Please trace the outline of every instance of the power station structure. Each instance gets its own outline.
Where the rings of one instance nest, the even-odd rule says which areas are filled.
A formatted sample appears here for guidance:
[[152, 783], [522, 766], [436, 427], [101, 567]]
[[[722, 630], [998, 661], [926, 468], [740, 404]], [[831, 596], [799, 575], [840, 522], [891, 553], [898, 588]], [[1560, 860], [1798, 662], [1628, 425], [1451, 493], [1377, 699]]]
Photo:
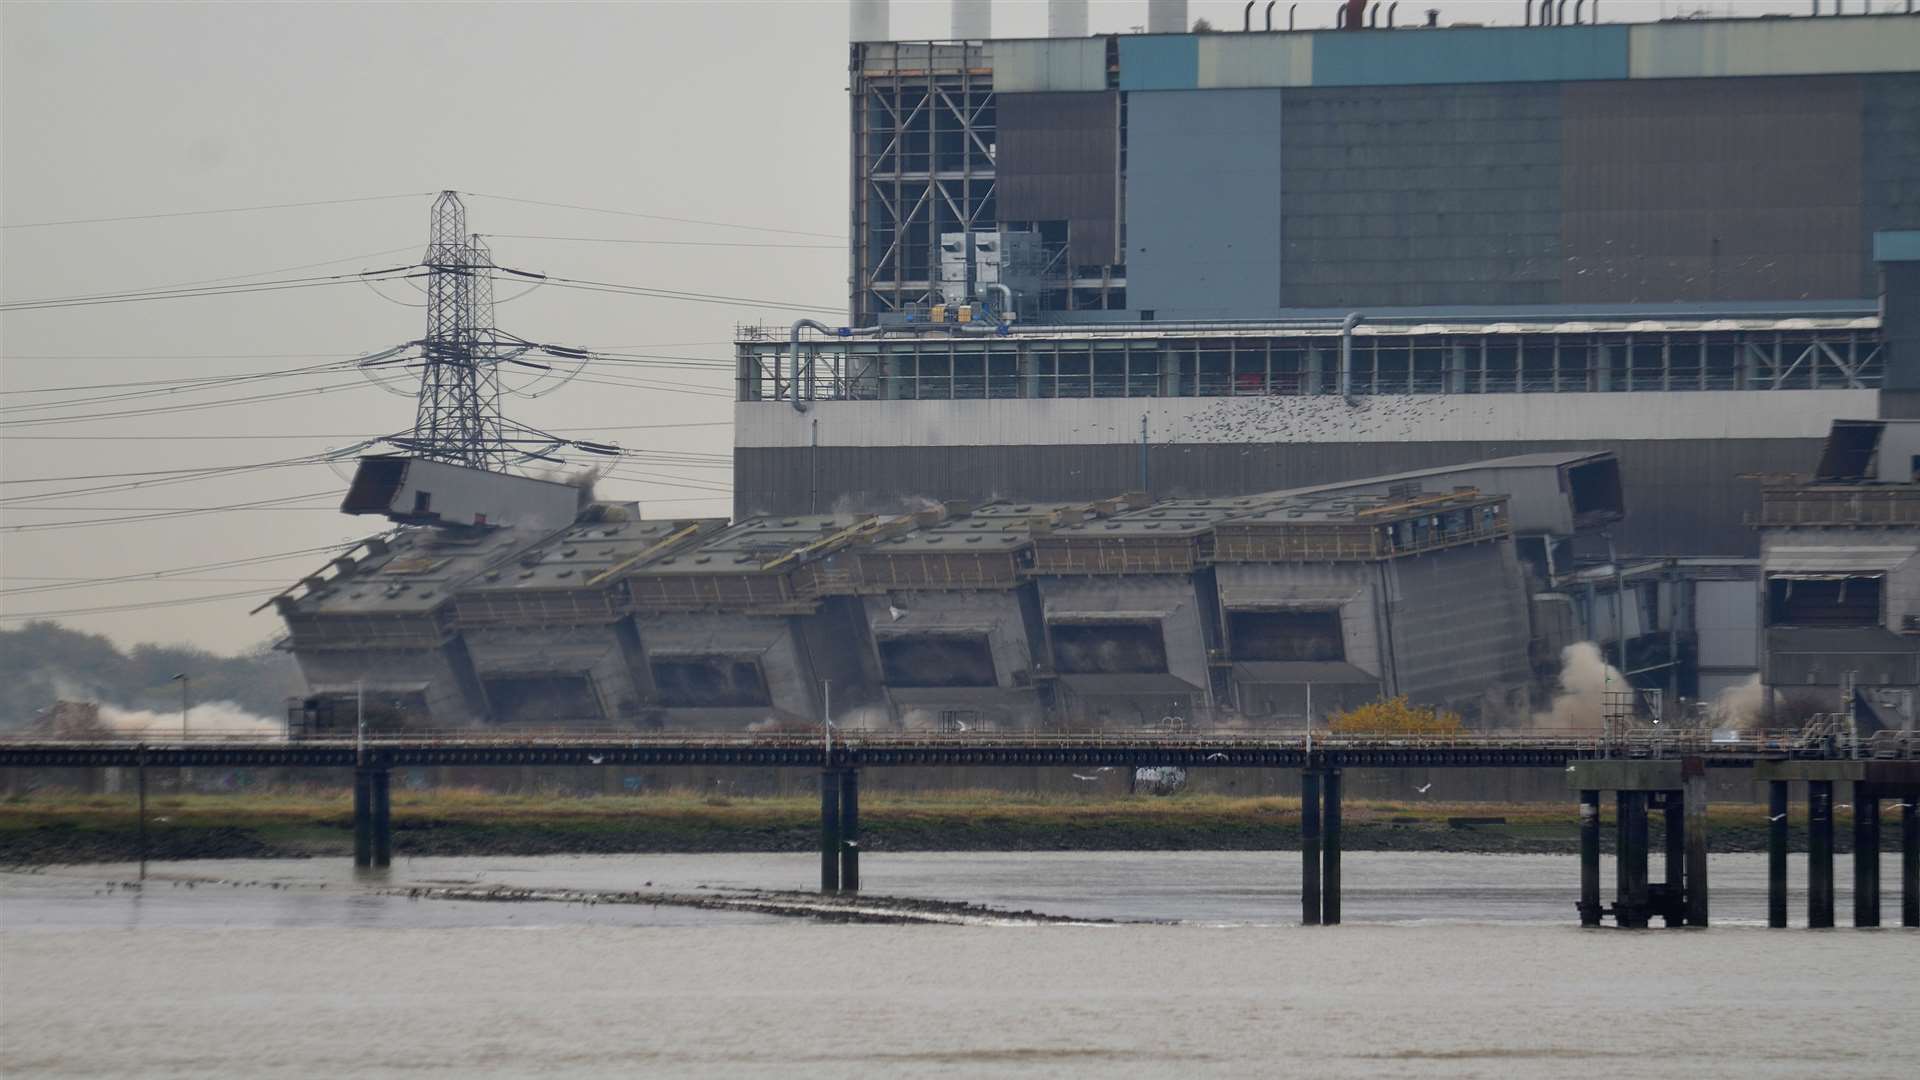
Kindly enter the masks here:
[[734, 520], [644, 520], [635, 507], [440, 455], [368, 458], [345, 506], [398, 526], [277, 599], [312, 687], [315, 724], [358, 694], [402, 722], [449, 726], [520, 723], [723, 728], [833, 723], [937, 729], [1300, 724], [1399, 693], [1491, 726], [1521, 724], [1550, 704], [1565, 648], [1592, 641], [1613, 665], [1627, 716], [1671, 718], [1751, 683], [1767, 714], [1794, 696], [1911, 727], [1920, 615], [1904, 585], [1920, 522], [1892, 516], [1920, 477], [1898, 419], [1920, 414], [1920, 19], [1889, 15], [1583, 24], [1584, 11], [1526, 4], [1527, 26], [1382, 26], [1365, 4], [1340, 5], [1341, 30], [1254, 30], [1190, 32], [1185, 3], [1155, 0], [1144, 32], [1088, 34], [1084, 4], [1050, 4], [1048, 39], [993, 39], [989, 3], [956, 3], [951, 40], [889, 41], [885, 2], [851, 4], [850, 298], [846, 326], [742, 327], [736, 341]]

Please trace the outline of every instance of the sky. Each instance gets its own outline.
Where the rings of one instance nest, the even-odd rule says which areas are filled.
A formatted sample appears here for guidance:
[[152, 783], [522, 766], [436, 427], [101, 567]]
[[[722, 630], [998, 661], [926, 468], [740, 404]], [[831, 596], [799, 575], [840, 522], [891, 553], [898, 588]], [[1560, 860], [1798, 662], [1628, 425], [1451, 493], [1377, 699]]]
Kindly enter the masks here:
[[[274, 282], [391, 267], [419, 259], [435, 191], [457, 189], [499, 264], [571, 278], [844, 310], [846, 298], [846, 6], [839, 0], [711, 0], [612, 4], [0, 4], [0, 302], [119, 293], [196, 283]], [[325, 549], [380, 530], [336, 511], [347, 468], [302, 459], [411, 426], [411, 390], [333, 366], [422, 336], [423, 314], [414, 282], [349, 279], [311, 287], [148, 302], [92, 303], [0, 312], [0, 627], [40, 614], [128, 645], [147, 640], [236, 652], [280, 637], [277, 617], [248, 611], [279, 588], [325, 564]], [[738, 324], [785, 325], [804, 311], [729, 301], [697, 302], [502, 283], [497, 324], [524, 337], [633, 354], [649, 363], [591, 366], [565, 387], [505, 401], [511, 418], [635, 451], [599, 489], [604, 497], [640, 500], [648, 516], [725, 516], [729, 509], [730, 342]], [[1644, 21], [1680, 13], [1804, 12], [1809, 5], [1781, 0], [1607, 0], [1607, 21]], [[1523, 0], [1415, 0], [1403, 23], [1436, 6], [1443, 22], [1520, 23]], [[947, 2], [893, 0], [891, 33], [903, 39], [946, 36]], [[1038, 0], [997, 0], [997, 36], [1044, 36], [1046, 5]], [[1121, 33], [1145, 23], [1145, 0], [1093, 0], [1091, 30]], [[1228, 30], [1241, 25], [1239, 0], [1194, 0], [1188, 14]], [[1300, 29], [1331, 23], [1335, 1], [1299, 5]], [[190, 470], [271, 465], [194, 478]]]

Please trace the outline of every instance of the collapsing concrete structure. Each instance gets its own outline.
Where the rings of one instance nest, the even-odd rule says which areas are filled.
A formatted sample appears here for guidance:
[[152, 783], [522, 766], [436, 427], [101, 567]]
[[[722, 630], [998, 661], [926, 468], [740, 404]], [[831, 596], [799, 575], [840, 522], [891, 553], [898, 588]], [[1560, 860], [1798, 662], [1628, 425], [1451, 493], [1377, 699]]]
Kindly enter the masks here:
[[1771, 484], [1764, 489], [1758, 523], [1762, 541], [1765, 683], [1791, 700], [1798, 712], [1842, 713], [1856, 718], [1865, 732], [1883, 728], [1911, 730], [1915, 722], [1914, 692], [1920, 689], [1920, 421], [1837, 421], [1810, 481]]
[[1137, 494], [1085, 503], [944, 505], [896, 515], [806, 515], [740, 520], [641, 520], [632, 504], [593, 502], [567, 485], [394, 458], [365, 459], [347, 508], [386, 514], [400, 529], [368, 541], [275, 599], [313, 692], [304, 719], [323, 729], [370, 709], [376, 722], [438, 728], [483, 725], [712, 729], [815, 723], [950, 730], [1296, 723], [1397, 693], [1493, 722], [1526, 716], [1540, 676], [1532, 600], [1567, 551], [1623, 513], [1616, 466], [1607, 452], [1534, 455], [1229, 499], [1150, 500]]

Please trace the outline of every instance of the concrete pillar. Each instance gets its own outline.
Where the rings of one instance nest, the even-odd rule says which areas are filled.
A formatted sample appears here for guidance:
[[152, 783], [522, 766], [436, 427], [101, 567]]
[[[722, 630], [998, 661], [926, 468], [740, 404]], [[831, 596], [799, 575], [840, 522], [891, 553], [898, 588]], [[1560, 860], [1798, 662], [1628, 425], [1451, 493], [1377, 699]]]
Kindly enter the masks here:
[[372, 795], [372, 784], [370, 771], [357, 767], [354, 771], [353, 811], [354, 845], [354, 866], [367, 867], [372, 865], [373, 844], [371, 807]]
[[390, 786], [390, 769], [371, 770], [370, 777], [372, 847], [371, 852], [371, 865], [377, 867], [389, 866], [391, 861]]
[[1920, 927], [1920, 818], [1916, 811], [1916, 803], [1920, 801], [1920, 793], [1910, 791], [1904, 798], [1902, 806], [1902, 926], [1907, 927]]
[[1601, 925], [1600, 882], [1600, 794], [1598, 790], [1581, 790], [1579, 797], [1580, 831], [1580, 899], [1577, 905], [1582, 927], [1596, 927]]
[[1342, 783], [1340, 770], [1334, 769], [1326, 771], [1323, 780], [1324, 813], [1323, 822], [1324, 842], [1323, 846], [1322, 921], [1324, 925], [1338, 925], [1341, 920], [1341, 813]]
[[1834, 924], [1833, 836], [1833, 782], [1829, 780], [1813, 780], [1808, 782], [1808, 862], [1808, 924], [1810, 928], [1831, 928]]
[[1708, 804], [1706, 775], [1703, 763], [1686, 770], [1686, 786], [1683, 793], [1686, 829], [1685, 844], [1685, 880], [1686, 924], [1695, 927], [1709, 926], [1709, 900], [1707, 816]]
[[1774, 928], [1785, 928], [1788, 924], [1787, 914], [1788, 852], [1789, 828], [1788, 818], [1789, 792], [1787, 781], [1769, 780], [1768, 876], [1768, 926]]
[[1856, 927], [1878, 927], [1880, 923], [1880, 888], [1879, 873], [1880, 851], [1879, 795], [1872, 785], [1857, 781], [1854, 785], [1853, 809], [1854, 871], [1855, 882], [1853, 922]]
[[1661, 794], [1664, 830], [1663, 880], [1665, 901], [1661, 913], [1665, 926], [1670, 927], [1685, 926], [1685, 894], [1689, 884], [1686, 879], [1685, 851], [1688, 830], [1684, 809], [1684, 795], [1682, 791], [1666, 791]]
[[847, 894], [857, 894], [860, 889], [859, 862], [859, 774], [856, 769], [848, 768], [840, 772], [840, 839], [841, 843], [840, 890]]
[[1301, 826], [1303, 863], [1302, 901], [1303, 925], [1320, 925], [1322, 910], [1321, 881], [1321, 796], [1320, 773], [1309, 768], [1301, 774], [1302, 822]]
[[1648, 862], [1649, 835], [1647, 814], [1648, 793], [1644, 791], [1619, 791], [1617, 795], [1618, 818], [1617, 831], [1617, 893], [1615, 905], [1615, 925], [1624, 928], [1646, 928], [1649, 920], [1649, 893]]
[[827, 769], [820, 773], [821, 815], [821, 890], [823, 894], [834, 894], [840, 891], [840, 858], [842, 851], [840, 805], [841, 789], [837, 770]]

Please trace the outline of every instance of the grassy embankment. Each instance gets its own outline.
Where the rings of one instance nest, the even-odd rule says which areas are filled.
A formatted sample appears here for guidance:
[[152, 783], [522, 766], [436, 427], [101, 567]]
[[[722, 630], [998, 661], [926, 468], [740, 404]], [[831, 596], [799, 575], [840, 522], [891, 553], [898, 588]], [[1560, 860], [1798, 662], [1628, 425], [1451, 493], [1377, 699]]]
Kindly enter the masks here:
[[[441, 789], [393, 793], [394, 847], [398, 855], [523, 854], [812, 850], [818, 843], [818, 801], [812, 797], [723, 797], [687, 792], [579, 797]], [[967, 790], [908, 794], [874, 792], [862, 799], [862, 846], [869, 850], [1285, 850], [1298, 845], [1299, 799], [1188, 793], [1167, 797], [1070, 796]], [[338, 856], [351, 849], [351, 795], [334, 789], [285, 789], [241, 794], [149, 796], [150, 843], [154, 858]], [[1564, 805], [1349, 801], [1343, 807], [1348, 850], [1560, 852], [1577, 851], [1577, 820], [1571, 800]], [[0, 801], [0, 863], [86, 862], [131, 859], [138, 853], [133, 797], [45, 790]], [[1764, 845], [1765, 813], [1759, 806], [1726, 804], [1711, 807], [1712, 846], [1719, 851], [1758, 849]], [[1462, 824], [1457, 818], [1502, 818], [1500, 824]]]

